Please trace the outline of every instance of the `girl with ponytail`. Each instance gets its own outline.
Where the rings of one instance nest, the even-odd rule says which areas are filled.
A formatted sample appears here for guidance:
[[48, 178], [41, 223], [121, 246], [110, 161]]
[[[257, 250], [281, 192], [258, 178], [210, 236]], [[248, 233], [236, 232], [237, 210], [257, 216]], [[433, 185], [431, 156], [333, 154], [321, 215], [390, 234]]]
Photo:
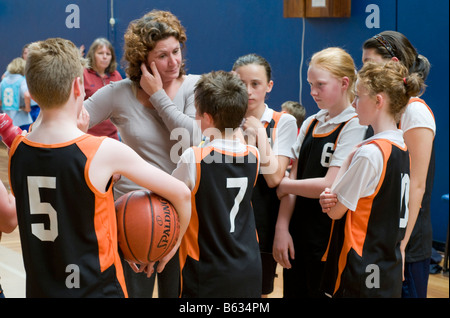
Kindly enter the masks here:
[[409, 154], [401, 132], [397, 127], [397, 123], [412, 96], [418, 96], [424, 89], [423, 79], [416, 74], [409, 74], [407, 68], [400, 63], [391, 61], [385, 64], [377, 63], [366, 63], [358, 74], [356, 85], [355, 108], [361, 125], [372, 125], [375, 135], [366, 140], [353, 151], [342, 166], [331, 189], [326, 188], [320, 197], [321, 210], [334, 220], [333, 231], [325, 257], [326, 263], [322, 288], [325, 292], [334, 297], [402, 297], [402, 255], [400, 246], [403, 239], [408, 221], [408, 203], [410, 179]]

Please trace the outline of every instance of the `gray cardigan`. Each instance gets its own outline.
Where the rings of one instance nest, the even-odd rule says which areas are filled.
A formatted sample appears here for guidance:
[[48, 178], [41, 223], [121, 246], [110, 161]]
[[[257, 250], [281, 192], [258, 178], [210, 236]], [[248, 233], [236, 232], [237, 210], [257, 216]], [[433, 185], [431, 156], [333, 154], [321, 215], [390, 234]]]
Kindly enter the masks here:
[[[180, 156], [186, 149], [193, 145], [198, 145], [201, 140], [201, 133], [195, 121], [194, 89], [200, 75], [187, 75], [173, 100], [168, 97], [164, 90], [160, 90], [151, 96], [150, 101], [155, 109], [150, 109], [142, 105], [135, 96], [131, 80], [127, 79], [116, 82], [112, 82], [98, 91], [83, 103], [90, 116], [90, 127], [109, 118], [118, 129], [122, 141], [133, 149], [144, 159], [153, 165], [170, 174], [175, 169]], [[116, 198], [130, 191], [141, 188], [123, 176], [115, 186], [115, 194]]]

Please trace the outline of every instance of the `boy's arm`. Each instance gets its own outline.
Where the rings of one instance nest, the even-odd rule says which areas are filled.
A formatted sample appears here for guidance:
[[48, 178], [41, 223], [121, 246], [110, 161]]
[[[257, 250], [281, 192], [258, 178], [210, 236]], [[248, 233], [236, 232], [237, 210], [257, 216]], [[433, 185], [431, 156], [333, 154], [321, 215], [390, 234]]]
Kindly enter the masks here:
[[17, 226], [17, 218], [15, 200], [14, 196], [7, 191], [3, 183], [0, 180], [0, 232], [11, 233]]
[[[178, 214], [180, 222], [180, 235], [176, 246], [174, 250], [179, 246], [189, 223], [191, 212], [191, 195], [190, 191], [186, 185], [172, 176], [148, 163], [139, 156], [136, 152], [126, 145], [110, 138], [106, 138], [103, 142], [92, 161], [89, 172], [89, 176], [92, 183], [97, 189], [105, 189], [106, 184], [112, 175], [117, 174], [121, 174], [137, 184], [144, 187], [170, 201], [176, 210]], [[159, 263], [158, 271], [162, 271], [165, 265], [164, 261]]]

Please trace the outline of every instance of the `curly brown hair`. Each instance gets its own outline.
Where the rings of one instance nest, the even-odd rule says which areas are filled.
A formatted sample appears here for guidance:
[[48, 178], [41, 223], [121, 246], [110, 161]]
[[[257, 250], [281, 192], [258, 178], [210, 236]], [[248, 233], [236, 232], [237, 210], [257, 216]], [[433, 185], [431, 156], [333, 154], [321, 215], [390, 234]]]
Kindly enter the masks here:
[[[171, 36], [175, 37], [180, 43], [182, 50], [187, 39], [185, 30], [178, 18], [169, 11], [153, 10], [146, 14], [141, 18], [135, 20], [130, 23], [124, 37], [125, 42], [123, 59], [126, 61], [127, 65], [125, 70], [127, 75], [134, 83], [139, 84], [142, 73], [140, 68], [142, 63], [146, 63], [149, 52], [153, 50], [157, 42], [165, 39]], [[186, 74], [185, 67], [185, 62], [183, 59], [180, 71], [179, 77]]]
[[401, 63], [393, 61], [389, 61], [386, 64], [369, 62], [364, 64], [362, 68], [358, 73], [358, 79], [361, 84], [368, 89], [371, 95], [373, 96], [379, 93], [383, 92], [389, 97], [390, 103], [389, 111], [394, 118], [398, 122], [407, 105], [410, 98], [415, 96], [419, 96], [424, 92], [426, 85], [425, 85], [422, 77], [417, 73], [409, 74], [408, 69]]

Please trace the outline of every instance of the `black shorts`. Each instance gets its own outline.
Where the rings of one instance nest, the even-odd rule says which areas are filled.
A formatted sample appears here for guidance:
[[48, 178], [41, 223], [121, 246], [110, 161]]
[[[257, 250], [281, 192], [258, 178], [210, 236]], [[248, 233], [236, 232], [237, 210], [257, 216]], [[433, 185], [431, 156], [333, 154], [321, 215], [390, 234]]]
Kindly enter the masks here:
[[262, 252], [261, 254], [262, 270], [262, 294], [265, 295], [272, 293], [274, 289], [274, 280], [277, 275], [276, 272], [277, 263], [274, 259], [272, 254], [270, 253], [266, 253]]

